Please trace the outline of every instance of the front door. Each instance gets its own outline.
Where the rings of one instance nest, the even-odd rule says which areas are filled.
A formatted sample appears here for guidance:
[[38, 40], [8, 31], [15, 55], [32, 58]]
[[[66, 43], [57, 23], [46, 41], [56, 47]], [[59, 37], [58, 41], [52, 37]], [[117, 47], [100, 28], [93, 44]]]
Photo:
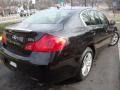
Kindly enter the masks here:
[[94, 28], [96, 31], [95, 40], [96, 46], [95, 44], [96, 48], [99, 48], [105, 45], [108, 45], [109, 44], [111, 39], [110, 36], [111, 36], [109, 30], [108, 31], [109, 27], [109, 24], [108, 19], [103, 15], [105, 14], [101, 14], [103, 13], [97, 11], [93, 11], [94, 15], [93, 18], [94, 16], [95, 23]]

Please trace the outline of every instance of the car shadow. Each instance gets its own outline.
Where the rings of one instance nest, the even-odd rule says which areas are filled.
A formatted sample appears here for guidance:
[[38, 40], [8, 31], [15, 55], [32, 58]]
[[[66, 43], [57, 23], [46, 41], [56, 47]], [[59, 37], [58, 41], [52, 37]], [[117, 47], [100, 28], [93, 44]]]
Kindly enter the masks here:
[[[16, 88], [20, 88], [16, 90], [64, 90], [62, 89], [66, 87], [63, 87], [69, 85], [80, 82], [74, 78], [69, 79], [58, 83], [56, 84], [42, 84], [37, 81], [31, 79], [24, 75], [25, 74], [20, 73], [16, 73], [14, 76], [15, 80], [11, 79], [12, 80], [8, 83], [12, 82], [10, 83], [14, 83], [13, 87], [14, 85]], [[20, 87], [18, 86], [21, 85]], [[16, 82], [18, 83], [15, 83]]]

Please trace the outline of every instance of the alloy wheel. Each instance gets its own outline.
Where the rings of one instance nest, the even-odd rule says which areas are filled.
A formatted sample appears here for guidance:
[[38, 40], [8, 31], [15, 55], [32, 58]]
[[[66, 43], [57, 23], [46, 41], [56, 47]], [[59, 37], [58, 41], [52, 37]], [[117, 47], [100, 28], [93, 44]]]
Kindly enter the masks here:
[[112, 46], [116, 44], [118, 42], [119, 38], [119, 37], [118, 33], [114, 33], [113, 37], [112, 37], [110, 45], [112, 45]]
[[89, 73], [92, 66], [92, 58], [93, 60], [92, 54], [93, 53], [90, 52], [86, 53], [86, 54], [83, 60], [82, 73], [83, 76], [87, 76]]

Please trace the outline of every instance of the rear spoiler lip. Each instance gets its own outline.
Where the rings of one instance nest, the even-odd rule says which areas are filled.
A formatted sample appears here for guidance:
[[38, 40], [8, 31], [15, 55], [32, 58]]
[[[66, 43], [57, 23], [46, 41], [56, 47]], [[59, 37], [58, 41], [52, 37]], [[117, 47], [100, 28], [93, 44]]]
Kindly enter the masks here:
[[[37, 30], [38, 29], [35, 30], [34, 28], [32, 29], [28, 27], [26, 28], [23, 27], [23, 28], [16, 25], [12, 25], [7, 27], [4, 29], [11, 31], [23, 32], [45, 32], [43, 33], [47, 32], [46, 33], [50, 32], [54, 32], [58, 30], [55, 29], [55, 31], [54, 30], [52, 31], [50, 30], [46, 31], [48, 30], [44, 31], [43, 31], [44, 29], [39, 31], [39, 29]], [[64, 24], [59, 24], [58, 23], [59, 27], [63, 27], [61, 28], [64, 29]], [[52, 25], [52, 24], [51, 23], [51, 25]], [[62, 26], [60, 26], [60, 25], [61, 25]], [[60, 30], [61, 30], [62, 29], [60, 29]]]
[[25, 32], [32, 32], [32, 30], [28, 29], [19, 28], [9, 27], [4, 28], [7, 30], [13, 30]]

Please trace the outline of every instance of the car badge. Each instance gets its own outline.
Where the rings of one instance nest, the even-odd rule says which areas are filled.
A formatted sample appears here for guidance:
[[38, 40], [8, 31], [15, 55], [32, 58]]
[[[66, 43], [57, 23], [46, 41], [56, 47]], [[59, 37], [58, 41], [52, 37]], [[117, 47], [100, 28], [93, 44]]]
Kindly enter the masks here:
[[18, 37], [14, 35], [13, 34], [12, 39], [16, 40], [17, 38]]

